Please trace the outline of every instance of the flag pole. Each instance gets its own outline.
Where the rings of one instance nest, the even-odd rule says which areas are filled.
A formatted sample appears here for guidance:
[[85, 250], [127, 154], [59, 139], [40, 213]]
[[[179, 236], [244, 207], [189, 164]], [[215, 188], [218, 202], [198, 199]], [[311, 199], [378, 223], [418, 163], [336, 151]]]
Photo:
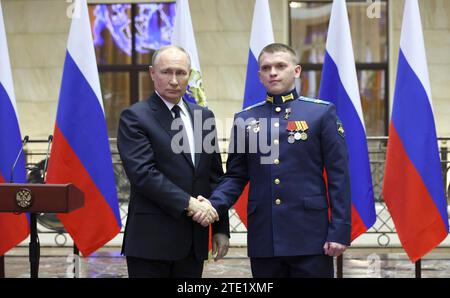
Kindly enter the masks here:
[[419, 278], [418, 279], [422, 278], [421, 271], [421, 259], [419, 259], [419, 260], [415, 262], [415, 278]]
[[73, 249], [74, 259], [73, 257], [74, 267], [73, 271], [74, 275], [74, 278], [79, 278], [80, 276], [79, 267], [80, 261], [80, 257], [79, 250], [75, 243], [75, 241], [73, 245]]
[[341, 254], [341, 255], [337, 257], [337, 278], [342, 279], [343, 277], [343, 254]]
[[33, 212], [34, 213], [30, 213], [30, 234], [29, 251], [30, 273], [30, 277], [33, 278], [38, 278], [39, 272], [40, 247], [37, 228], [37, 214]]
[[5, 267], [4, 256], [0, 256], [0, 278], [5, 278]]

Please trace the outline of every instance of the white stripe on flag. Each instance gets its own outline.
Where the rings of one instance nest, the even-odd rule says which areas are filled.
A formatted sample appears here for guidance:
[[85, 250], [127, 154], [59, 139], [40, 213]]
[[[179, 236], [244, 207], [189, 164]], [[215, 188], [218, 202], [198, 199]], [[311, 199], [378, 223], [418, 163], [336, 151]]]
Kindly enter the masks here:
[[260, 53], [263, 48], [267, 45], [274, 42], [274, 39], [272, 23], [270, 15], [270, 8], [268, 0], [256, 0], [252, 23], [252, 30], [250, 40], [250, 48], [256, 59], [257, 60]]
[[104, 113], [102, 95], [99, 80], [98, 72], [91, 28], [86, 0], [77, 0], [74, 4], [74, 10], [68, 41], [67, 49], [78, 67], [94, 92]]
[[195, 39], [191, 16], [189, 7], [188, 0], [177, 0], [176, 5], [176, 10], [173, 33], [172, 32], [171, 43], [175, 45], [179, 46], [187, 50], [191, 58], [191, 67], [196, 70], [200, 71], [200, 65]]
[[6, 91], [8, 95], [13, 107], [16, 114], [16, 118], [19, 119], [18, 116], [15, 96], [13, 83], [9, 55], [7, 44], [6, 34], [2, 9], [1, 0], [0, 3], [0, 67], [0, 83]]
[[432, 100], [430, 83], [426, 56], [425, 45], [423, 37], [422, 24], [420, 14], [419, 5], [417, 0], [406, 0], [405, 5], [401, 35], [400, 47], [409, 64], [419, 78], [427, 94], [431, 108], [432, 106]]
[[359, 89], [357, 82], [357, 77], [355, 65], [355, 61], [352, 47], [350, 26], [347, 15], [347, 10], [345, 0], [334, 0], [327, 39], [326, 50], [338, 67], [339, 75], [343, 85], [353, 104], [357, 112], [365, 131], [364, 119], [361, 104]]

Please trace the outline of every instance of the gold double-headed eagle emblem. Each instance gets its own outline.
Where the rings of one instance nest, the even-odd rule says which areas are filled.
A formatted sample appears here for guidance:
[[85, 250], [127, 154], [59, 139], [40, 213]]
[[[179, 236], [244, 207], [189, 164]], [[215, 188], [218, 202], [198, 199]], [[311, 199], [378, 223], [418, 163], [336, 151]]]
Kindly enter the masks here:
[[17, 204], [20, 208], [25, 209], [29, 208], [32, 204], [32, 194], [31, 190], [27, 189], [23, 188], [25, 189], [19, 189], [16, 194], [16, 200]]

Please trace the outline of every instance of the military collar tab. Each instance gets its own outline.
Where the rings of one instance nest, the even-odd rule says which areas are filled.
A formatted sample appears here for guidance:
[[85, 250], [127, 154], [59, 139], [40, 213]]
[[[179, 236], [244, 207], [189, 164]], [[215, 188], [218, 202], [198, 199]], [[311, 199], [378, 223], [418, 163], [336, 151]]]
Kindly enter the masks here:
[[268, 93], [267, 93], [266, 97], [266, 101], [275, 104], [282, 104], [293, 100], [297, 98], [298, 98], [298, 96], [296, 91], [295, 89], [291, 91], [291, 92], [279, 95], [272, 95]]

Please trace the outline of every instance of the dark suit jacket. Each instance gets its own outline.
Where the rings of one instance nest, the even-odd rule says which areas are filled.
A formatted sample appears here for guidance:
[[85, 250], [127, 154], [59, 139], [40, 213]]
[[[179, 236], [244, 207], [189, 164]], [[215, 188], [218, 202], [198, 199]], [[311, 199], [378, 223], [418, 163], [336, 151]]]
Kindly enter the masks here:
[[[131, 185], [130, 201], [122, 251], [125, 256], [159, 260], [179, 260], [187, 257], [192, 246], [198, 260], [206, 260], [208, 252], [208, 229], [193, 221], [186, 214], [189, 198], [199, 195], [209, 196], [218, 183], [223, 171], [219, 152], [208, 153], [203, 150], [195, 156], [194, 166], [189, 153], [174, 153], [171, 147], [171, 141], [176, 132], [171, 130], [172, 116], [165, 103], [154, 93], [149, 99], [134, 104], [121, 113], [117, 139], [117, 143], [123, 165]], [[218, 148], [215, 123], [210, 127], [196, 129], [193, 122], [195, 143], [197, 147], [205, 141]], [[186, 102], [192, 119], [194, 114], [202, 119], [201, 125], [208, 119], [213, 120], [215, 115], [208, 109]], [[213, 224], [213, 233], [219, 232], [229, 235], [229, 226], [228, 215], [221, 217], [219, 222]]]

